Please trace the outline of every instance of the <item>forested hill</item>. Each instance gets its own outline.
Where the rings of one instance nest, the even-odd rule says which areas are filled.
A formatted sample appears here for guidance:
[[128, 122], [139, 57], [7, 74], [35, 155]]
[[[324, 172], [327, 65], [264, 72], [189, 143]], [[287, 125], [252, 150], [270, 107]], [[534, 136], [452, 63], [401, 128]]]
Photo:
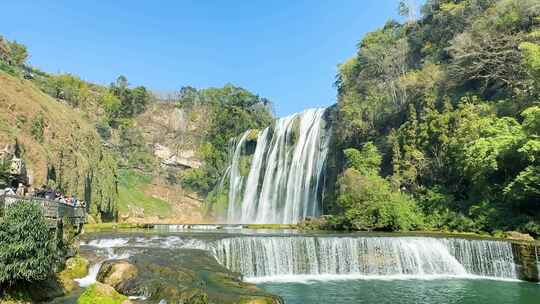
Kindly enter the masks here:
[[15, 147], [15, 154], [26, 162], [33, 188], [46, 185], [68, 195], [75, 194], [89, 203], [91, 215], [96, 221], [201, 222], [203, 218], [201, 201], [218, 180], [226, 159], [229, 139], [250, 128], [260, 128], [272, 122], [271, 105], [269, 101], [230, 83], [222, 88], [195, 89], [187, 86], [164, 96], [154, 94], [143, 86], [131, 86], [125, 76], [120, 76], [108, 86], [88, 82], [73, 74], [52, 74], [41, 71], [25, 63], [30, 53], [23, 44], [0, 37], [0, 189], [13, 182], [9, 173], [9, 161], [2, 158], [2, 150], [7, 146]]
[[[335, 228], [370, 230], [427, 230], [487, 232], [517, 230], [540, 236], [540, 2], [536, 0], [427, 0], [418, 19], [404, 0], [399, 7], [405, 22], [388, 21], [382, 28], [365, 35], [359, 43], [357, 53], [339, 66], [336, 84], [338, 104], [329, 109], [333, 133], [327, 164], [325, 202], [326, 223]], [[157, 96], [142, 86], [133, 87], [123, 75], [108, 86], [93, 84], [71, 74], [50, 75], [26, 64], [27, 50], [21, 43], [0, 39], [0, 137], [0, 144], [17, 144], [19, 153], [29, 164], [37, 184], [46, 183], [67, 193], [75, 193], [91, 202], [91, 213], [99, 220], [128, 220], [151, 217], [154, 222], [168, 216], [185, 221], [201, 219], [201, 200], [208, 196], [206, 207], [219, 209], [227, 205], [227, 200], [211, 194], [226, 166], [229, 140], [250, 129], [262, 129], [273, 122], [270, 101], [239, 87], [227, 85], [222, 88], [197, 89], [187, 86], [168, 96]], [[5, 166], [0, 163], [0, 185], [6, 182]], [[182, 214], [198, 214], [192, 218], [181, 218]]]
[[[540, 2], [535, 0], [428, 0], [421, 10], [421, 18], [401, 23], [390, 21], [381, 28], [362, 37], [354, 56], [339, 66], [337, 78], [338, 103], [334, 110], [335, 127], [334, 146], [339, 147], [328, 164], [338, 172], [334, 195], [327, 197], [333, 213], [338, 214], [337, 223], [359, 229], [424, 229], [474, 231], [520, 230], [538, 236], [540, 231]], [[404, 16], [411, 16], [405, 0], [399, 7]]]

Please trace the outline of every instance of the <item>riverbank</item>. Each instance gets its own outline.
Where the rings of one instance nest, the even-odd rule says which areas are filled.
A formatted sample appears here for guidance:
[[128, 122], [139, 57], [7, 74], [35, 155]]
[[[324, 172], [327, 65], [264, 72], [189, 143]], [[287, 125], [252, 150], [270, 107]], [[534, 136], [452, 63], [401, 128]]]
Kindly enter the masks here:
[[17, 304], [43, 302], [49, 301], [75, 293], [80, 292], [80, 288], [76, 280], [84, 277], [88, 274], [90, 262], [85, 258], [80, 256], [76, 256], [66, 260], [64, 269], [56, 273], [45, 280], [36, 282], [16, 285], [6, 290], [0, 291], [0, 304]]

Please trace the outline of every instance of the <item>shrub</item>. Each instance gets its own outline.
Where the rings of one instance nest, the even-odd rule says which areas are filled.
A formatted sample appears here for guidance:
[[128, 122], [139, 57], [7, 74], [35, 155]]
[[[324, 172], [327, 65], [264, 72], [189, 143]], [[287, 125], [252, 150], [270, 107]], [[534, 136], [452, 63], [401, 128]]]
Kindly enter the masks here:
[[43, 142], [44, 137], [44, 133], [45, 123], [43, 113], [40, 113], [33, 117], [31, 124], [30, 132], [33, 138], [40, 143]]
[[18, 282], [32, 282], [46, 280], [53, 272], [54, 266], [57, 261], [54, 238], [54, 236], [50, 231], [45, 218], [39, 206], [31, 202], [22, 201], [16, 203], [16, 205], [6, 210], [5, 217], [0, 223], [0, 285], [12, 285]]
[[193, 168], [185, 171], [181, 179], [182, 186], [189, 190], [201, 193], [209, 192], [211, 181], [204, 169], [198, 168]]
[[337, 202], [344, 211], [344, 217], [345, 225], [356, 230], [383, 230], [387, 231], [408, 230], [418, 228], [422, 223], [422, 218], [414, 200], [407, 195], [393, 190], [388, 181], [377, 175], [363, 175], [358, 171], [354, 169], [347, 169], [338, 181], [339, 194], [337, 198]]
[[360, 151], [353, 148], [351, 148], [344, 150], [347, 166], [348, 168], [352, 168], [358, 171], [363, 174], [378, 174], [382, 160], [382, 156], [376, 146], [371, 142], [366, 142]]

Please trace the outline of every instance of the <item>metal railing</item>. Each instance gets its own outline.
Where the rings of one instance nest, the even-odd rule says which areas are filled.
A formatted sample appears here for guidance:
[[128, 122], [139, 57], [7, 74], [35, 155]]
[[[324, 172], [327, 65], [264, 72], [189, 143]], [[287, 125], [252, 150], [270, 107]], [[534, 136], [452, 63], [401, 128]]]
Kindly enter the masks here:
[[44, 216], [49, 220], [55, 224], [59, 221], [61, 221], [65, 224], [70, 224], [76, 226], [86, 223], [86, 208], [82, 206], [73, 206], [60, 201], [36, 197], [24, 197], [13, 195], [0, 195], [0, 217], [2, 217], [7, 209], [21, 201], [30, 201], [36, 203], [42, 208]]

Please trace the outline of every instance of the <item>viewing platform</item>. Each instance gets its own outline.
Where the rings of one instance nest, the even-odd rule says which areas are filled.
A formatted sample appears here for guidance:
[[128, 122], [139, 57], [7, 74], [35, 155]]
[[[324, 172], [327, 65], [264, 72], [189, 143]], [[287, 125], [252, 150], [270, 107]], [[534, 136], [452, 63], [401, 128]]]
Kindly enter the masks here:
[[24, 197], [13, 195], [0, 195], [0, 219], [3, 218], [6, 210], [21, 201], [31, 201], [38, 205], [42, 208], [44, 216], [48, 221], [52, 230], [65, 225], [70, 225], [77, 228], [79, 231], [86, 222], [87, 215], [86, 208], [82, 206], [72, 206], [59, 201], [36, 197]]

